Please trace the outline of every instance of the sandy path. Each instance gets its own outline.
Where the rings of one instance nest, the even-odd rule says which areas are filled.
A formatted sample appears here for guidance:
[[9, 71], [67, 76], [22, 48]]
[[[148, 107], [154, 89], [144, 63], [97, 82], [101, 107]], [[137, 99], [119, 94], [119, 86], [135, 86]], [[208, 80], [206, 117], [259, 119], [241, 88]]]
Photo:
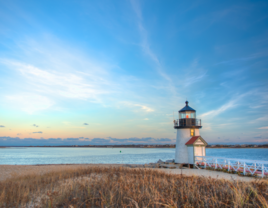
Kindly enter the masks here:
[[230, 174], [222, 172], [217, 171], [213, 171], [200, 169], [155, 169], [166, 173], [177, 174], [181, 174], [181, 173], [187, 176], [198, 176], [209, 177], [217, 179], [222, 179], [233, 180], [237, 181], [238, 180], [247, 182], [254, 181], [257, 179], [253, 177], [249, 177], [245, 176], [243, 177], [236, 174]]
[[[12, 177], [21, 176], [29, 174], [43, 174], [54, 171], [62, 171], [70, 169], [75, 169], [85, 167], [91, 167], [95, 166], [104, 167], [118, 167], [123, 165], [117, 164], [84, 164], [82, 165], [0, 165], [0, 181]], [[181, 174], [181, 173], [187, 176], [200, 176], [209, 177], [217, 179], [237, 180], [249, 182], [256, 180], [254, 177], [243, 177], [239, 176], [236, 174], [230, 174], [222, 172], [205, 170], [199, 169], [163, 169], [157, 168], [159, 169], [153, 169], [155, 170], [173, 174]]]

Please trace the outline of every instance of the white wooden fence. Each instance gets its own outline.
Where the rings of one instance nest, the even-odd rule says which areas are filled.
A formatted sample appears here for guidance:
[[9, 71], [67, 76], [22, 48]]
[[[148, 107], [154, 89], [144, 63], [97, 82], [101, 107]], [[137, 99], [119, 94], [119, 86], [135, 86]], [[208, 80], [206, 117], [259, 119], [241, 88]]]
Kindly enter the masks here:
[[241, 159], [227, 158], [220, 157], [204, 156], [195, 156], [195, 167], [202, 166], [205, 168], [210, 167], [210, 168], [221, 169], [225, 169], [229, 171], [241, 172], [245, 175], [250, 174], [248, 175], [261, 174], [262, 178], [265, 176], [268, 176], [268, 161], [252, 160]]

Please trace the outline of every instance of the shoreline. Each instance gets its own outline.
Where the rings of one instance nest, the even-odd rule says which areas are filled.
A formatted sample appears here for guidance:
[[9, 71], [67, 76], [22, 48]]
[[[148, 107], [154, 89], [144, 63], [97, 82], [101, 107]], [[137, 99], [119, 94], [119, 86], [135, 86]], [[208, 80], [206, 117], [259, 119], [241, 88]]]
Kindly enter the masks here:
[[[176, 149], [176, 147], [105, 147], [99, 146], [95, 147], [81, 146], [76, 147], [74, 146], [3, 146], [1, 147], [0, 145], [0, 148], [113, 148], [121, 148], [119, 149], [126, 148], [133, 148], [150, 149], [169, 149]], [[206, 149], [267, 149], [268, 147], [268, 146], [254, 147], [235, 147], [229, 146], [231, 147], [206, 147]]]

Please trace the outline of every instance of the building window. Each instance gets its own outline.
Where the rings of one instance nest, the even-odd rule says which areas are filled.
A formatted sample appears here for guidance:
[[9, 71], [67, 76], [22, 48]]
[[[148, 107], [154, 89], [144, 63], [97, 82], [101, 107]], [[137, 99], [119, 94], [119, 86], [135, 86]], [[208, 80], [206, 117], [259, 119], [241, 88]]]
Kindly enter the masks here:
[[195, 132], [194, 129], [190, 129], [190, 134], [191, 136], [195, 136]]
[[185, 112], [181, 112], [180, 114], [179, 112], [180, 119], [182, 119], [186, 118], [186, 113]]

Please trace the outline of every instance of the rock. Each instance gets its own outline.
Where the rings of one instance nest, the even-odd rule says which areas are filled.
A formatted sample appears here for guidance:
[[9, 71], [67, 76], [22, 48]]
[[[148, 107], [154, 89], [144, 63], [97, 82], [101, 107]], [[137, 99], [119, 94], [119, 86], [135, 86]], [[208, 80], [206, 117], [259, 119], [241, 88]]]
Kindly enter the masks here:
[[164, 163], [164, 160], [163, 162], [160, 158], [157, 163]]
[[174, 159], [172, 160], [166, 160], [166, 163], [174, 163]]

